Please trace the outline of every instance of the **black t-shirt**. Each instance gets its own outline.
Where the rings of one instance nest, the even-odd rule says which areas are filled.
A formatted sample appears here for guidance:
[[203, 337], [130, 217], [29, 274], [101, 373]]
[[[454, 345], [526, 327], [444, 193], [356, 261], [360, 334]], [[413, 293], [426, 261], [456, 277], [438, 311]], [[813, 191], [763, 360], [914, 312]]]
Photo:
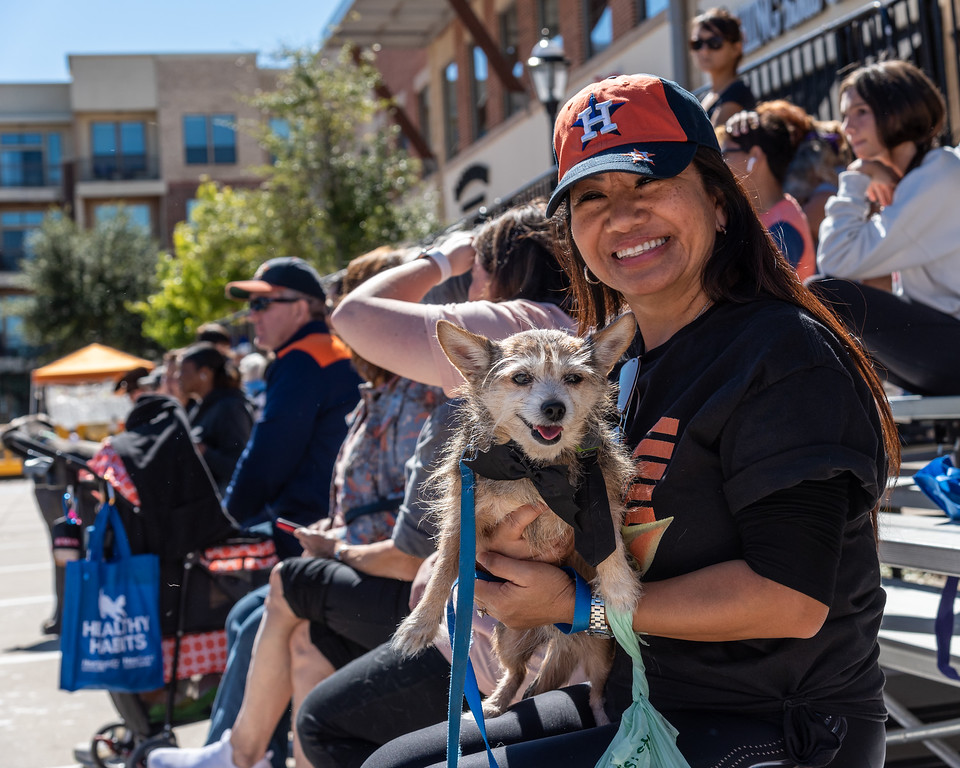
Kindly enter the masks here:
[[[628, 523], [673, 517], [643, 581], [657, 581], [727, 560], [744, 559], [762, 575], [828, 604], [829, 616], [816, 637], [723, 642], [694, 642], [647, 636], [644, 656], [652, 703], [660, 710], [703, 709], [777, 716], [789, 704], [812, 704], [818, 711], [877, 719], [884, 718], [877, 638], [885, 597], [880, 585], [878, 556], [869, 514], [884, 487], [886, 468], [879, 419], [871, 393], [840, 344], [828, 330], [796, 306], [774, 300], [759, 300], [744, 305], [720, 304], [642, 358], [627, 438], [638, 462], [638, 474], [628, 494]], [[807, 481], [820, 481], [845, 476], [850, 479], [845, 521], [833, 521], [838, 536], [820, 541], [808, 531], [823, 522], [800, 500], [793, 515], [780, 515], [772, 526], [757, 524], [756, 508], [773, 495], [782, 503], [785, 491]], [[607, 690], [608, 712], [619, 713], [630, 701], [629, 660], [620, 650]]]
[[752, 110], [756, 105], [756, 100], [748, 84], [743, 79], [738, 79], [724, 89], [706, 111], [708, 117], [712, 117], [713, 113], [723, 104], [730, 102], [738, 103], [743, 110]]

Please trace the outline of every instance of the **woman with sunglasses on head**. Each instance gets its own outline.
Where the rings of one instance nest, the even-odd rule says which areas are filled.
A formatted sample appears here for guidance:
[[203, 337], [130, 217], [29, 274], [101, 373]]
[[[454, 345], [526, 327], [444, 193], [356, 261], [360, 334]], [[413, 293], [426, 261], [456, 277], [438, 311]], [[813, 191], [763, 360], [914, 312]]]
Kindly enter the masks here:
[[701, 103], [714, 126], [722, 126], [731, 116], [740, 111], [752, 109], [757, 101], [745, 80], [739, 78], [737, 71], [743, 56], [743, 35], [739, 19], [724, 8], [712, 8], [693, 19], [690, 45], [698, 67], [710, 77], [710, 89], [702, 98]]
[[[782, 766], [883, 767], [885, 748], [883, 685], [877, 638], [884, 603], [876, 541], [877, 508], [890, 466], [899, 460], [895, 426], [874, 368], [837, 320], [799, 281], [763, 228], [750, 202], [723, 159], [712, 126], [695, 98], [674, 83], [649, 75], [618, 76], [585, 87], [561, 109], [554, 129], [560, 181], [548, 207], [568, 244], [562, 260], [572, 283], [581, 330], [602, 326], [629, 308], [639, 325], [634, 347], [639, 364], [624, 365], [622, 408], [623, 435], [638, 469], [627, 491], [626, 543], [637, 562], [647, 562], [642, 595], [631, 616], [602, 608], [602, 596], [590, 596], [590, 632], [605, 635], [610, 623], [620, 643], [639, 645], [651, 703], [678, 730], [678, 749], [692, 768]], [[560, 690], [522, 701], [485, 725], [500, 767], [593, 766], [617, 734], [617, 722], [632, 703], [630, 657], [619, 646], [604, 693], [612, 725], [596, 727], [574, 690]], [[524, 628], [575, 621], [579, 592], [568, 575], [550, 564], [514, 559], [502, 551], [477, 553], [479, 565], [505, 582], [476, 581], [476, 604], [509, 627]], [[391, 768], [442, 764], [445, 725], [397, 739], [370, 757], [363, 768]], [[465, 725], [463, 768], [488, 765], [482, 741]], [[630, 733], [631, 718], [625, 718], [624, 748], [645, 752], [644, 732]], [[622, 755], [600, 765], [629, 764]]]
[[827, 203], [818, 246], [818, 271], [832, 279], [819, 280], [815, 288], [839, 313], [852, 332], [858, 334], [888, 380], [911, 393], [923, 395], [960, 395], [960, 371], [955, 363], [960, 355], [960, 220], [955, 211], [960, 182], [960, 153], [953, 147], [940, 147], [946, 112], [943, 97], [923, 71], [904, 61], [886, 61], [857, 69], [844, 79], [840, 87], [842, 126], [857, 158], [840, 175], [839, 191]]

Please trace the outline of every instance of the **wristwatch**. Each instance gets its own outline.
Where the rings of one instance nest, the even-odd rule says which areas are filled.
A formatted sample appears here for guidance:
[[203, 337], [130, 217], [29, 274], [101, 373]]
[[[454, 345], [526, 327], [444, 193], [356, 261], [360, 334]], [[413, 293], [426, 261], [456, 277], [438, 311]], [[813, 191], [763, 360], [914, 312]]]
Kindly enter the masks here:
[[334, 546], [333, 555], [333, 559], [339, 562], [343, 562], [342, 557], [343, 550], [346, 548], [346, 544], [342, 541], [338, 541]]
[[589, 622], [588, 626], [586, 630], [587, 634], [602, 636], [610, 638], [614, 636], [606, 618], [605, 603], [602, 596], [592, 591], [591, 596]]

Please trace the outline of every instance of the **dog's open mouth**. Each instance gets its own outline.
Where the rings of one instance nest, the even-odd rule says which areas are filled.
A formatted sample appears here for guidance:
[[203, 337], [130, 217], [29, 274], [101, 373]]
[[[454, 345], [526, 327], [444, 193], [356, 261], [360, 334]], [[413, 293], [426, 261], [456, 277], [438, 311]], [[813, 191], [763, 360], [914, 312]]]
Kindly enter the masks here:
[[556, 424], [544, 425], [534, 425], [520, 417], [520, 419], [531, 431], [532, 437], [540, 443], [548, 445], [553, 444], [559, 441], [563, 430], [562, 426]]
[[534, 425], [532, 428], [533, 437], [539, 441], [548, 444], [556, 443], [560, 438], [563, 427], [556, 425]]

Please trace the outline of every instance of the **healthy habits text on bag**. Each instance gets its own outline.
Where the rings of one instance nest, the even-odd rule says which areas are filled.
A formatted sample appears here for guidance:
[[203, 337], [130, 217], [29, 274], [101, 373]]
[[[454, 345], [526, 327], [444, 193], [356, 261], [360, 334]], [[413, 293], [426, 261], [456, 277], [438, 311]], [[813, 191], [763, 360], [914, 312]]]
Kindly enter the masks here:
[[[62, 652], [60, 688], [64, 690], [99, 689], [127, 692], [150, 691], [164, 686], [159, 621], [159, 561], [156, 555], [149, 554], [133, 556], [116, 508], [109, 503], [103, 505], [93, 527], [86, 559], [67, 563], [61, 648]], [[107, 527], [114, 530], [114, 558], [104, 560], [103, 546]]]

